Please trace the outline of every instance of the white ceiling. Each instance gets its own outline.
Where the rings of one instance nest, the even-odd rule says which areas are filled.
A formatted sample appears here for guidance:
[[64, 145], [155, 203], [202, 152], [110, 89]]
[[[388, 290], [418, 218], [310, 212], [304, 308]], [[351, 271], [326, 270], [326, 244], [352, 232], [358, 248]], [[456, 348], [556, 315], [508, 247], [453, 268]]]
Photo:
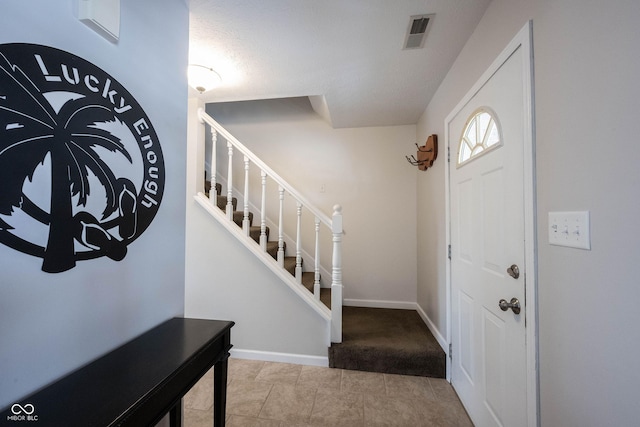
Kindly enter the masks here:
[[[314, 109], [336, 128], [415, 124], [489, 4], [491, 0], [189, 0], [190, 16], [190, 63], [211, 66], [222, 76], [222, 86], [201, 95], [206, 103], [309, 96]], [[423, 49], [401, 50], [411, 15], [436, 13], [430, 25]]]

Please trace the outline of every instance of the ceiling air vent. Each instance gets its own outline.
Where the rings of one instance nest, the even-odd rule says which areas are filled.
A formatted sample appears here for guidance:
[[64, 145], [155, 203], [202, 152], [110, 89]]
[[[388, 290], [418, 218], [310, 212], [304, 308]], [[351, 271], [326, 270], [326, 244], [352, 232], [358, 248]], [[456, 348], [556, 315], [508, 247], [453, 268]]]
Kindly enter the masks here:
[[426, 14], [424, 15], [414, 15], [410, 17], [404, 44], [403, 49], [414, 49], [423, 48], [426, 35], [431, 26], [431, 22], [436, 14]]

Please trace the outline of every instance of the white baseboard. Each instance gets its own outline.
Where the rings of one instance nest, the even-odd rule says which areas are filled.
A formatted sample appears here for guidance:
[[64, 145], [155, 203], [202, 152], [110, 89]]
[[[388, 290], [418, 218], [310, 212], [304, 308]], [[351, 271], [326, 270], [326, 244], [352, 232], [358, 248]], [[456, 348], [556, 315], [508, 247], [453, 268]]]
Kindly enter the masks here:
[[314, 356], [298, 354], [260, 351], [254, 350], [247, 350], [232, 348], [230, 354], [232, 358], [241, 359], [256, 360], [274, 362], [289, 363], [302, 365], [328, 367], [328, 357], [322, 356]]
[[418, 306], [415, 302], [396, 301], [374, 300], [350, 299], [344, 299], [343, 304], [345, 306], [376, 308], [401, 309], [412, 310], [416, 310]]
[[416, 309], [418, 313], [433, 335], [448, 357], [448, 344], [446, 340], [442, 335], [435, 325], [420, 306], [416, 303]]

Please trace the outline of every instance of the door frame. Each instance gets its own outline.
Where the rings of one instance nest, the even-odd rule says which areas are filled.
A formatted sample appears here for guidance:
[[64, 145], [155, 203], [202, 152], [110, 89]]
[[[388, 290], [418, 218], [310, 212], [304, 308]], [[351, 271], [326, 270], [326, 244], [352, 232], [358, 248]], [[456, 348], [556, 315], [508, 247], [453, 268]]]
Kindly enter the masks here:
[[[525, 288], [525, 316], [526, 370], [527, 418], [529, 426], [539, 426], [539, 394], [538, 349], [537, 286], [537, 250], [535, 158], [534, 97], [533, 76], [532, 21], [528, 21], [472, 87], [446, 118], [444, 123], [445, 139], [450, 160], [445, 163], [446, 248], [451, 246], [451, 218], [450, 181], [451, 153], [457, 153], [457, 147], [449, 147], [449, 125], [457, 114], [476, 94], [518, 48], [522, 48], [524, 61], [523, 68], [524, 122], [523, 126], [524, 160], [523, 168], [524, 184]], [[447, 330], [447, 341], [451, 350], [452, 346], [452, 302], [451, 259], [447, 257], [445, 276], [446, 280]], [[451, 354], [447, 353], [447, 380], [451, 382]]]

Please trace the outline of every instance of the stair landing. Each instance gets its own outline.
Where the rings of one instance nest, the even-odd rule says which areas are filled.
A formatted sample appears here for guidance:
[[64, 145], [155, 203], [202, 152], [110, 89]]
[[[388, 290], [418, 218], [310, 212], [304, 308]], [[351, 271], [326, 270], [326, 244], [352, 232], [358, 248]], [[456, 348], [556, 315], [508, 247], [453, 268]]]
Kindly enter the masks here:
[[335, 368], [395, 374], [444, 378], [446, 371], [446, 355], [416, 311], [408, 310], [355, 307], [344, 306], [343, 311], [343, 342], [339, 344], [332, 344], [329, 350], [329, 366]]

